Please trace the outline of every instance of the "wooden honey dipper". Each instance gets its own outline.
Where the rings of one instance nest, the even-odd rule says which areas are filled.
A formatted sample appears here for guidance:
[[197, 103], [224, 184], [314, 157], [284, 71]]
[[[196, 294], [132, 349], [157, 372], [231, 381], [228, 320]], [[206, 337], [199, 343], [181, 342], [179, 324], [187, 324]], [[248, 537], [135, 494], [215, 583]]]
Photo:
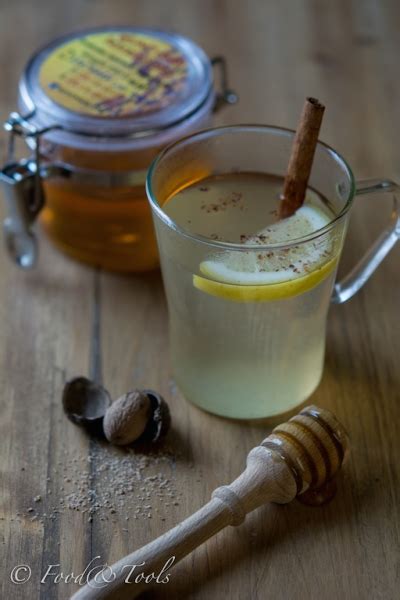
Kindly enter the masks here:
[[[131, 600], [151, 587], [144, 580], [134, 584], [135, 575], [141, 572], [159, 574], [170, 559], [175, 556], [174, 564], [228, 525], [239, 526], [247, 514], [266, 502], [287, 503], [296, 497], [311, 491], [321, 491], [331, 482], [341, 466], [348, 449], [348, 440], [345, 430], [332, 413], [325, 409], [312, 406], [306, 408], [287, 422], [280, 425], [258, 446], [252, 449], [248, 455], [246, 469], [233, 483], [216, 489], [208, 503], [175, 527], [158, 538], [112, 565], [105, 574], [104, 581], [100, 577], [98, 582], [92, 580], [75, 594], [71, 600]], [[132, 576], [128, 577], [134, 565], [138, 565]]]

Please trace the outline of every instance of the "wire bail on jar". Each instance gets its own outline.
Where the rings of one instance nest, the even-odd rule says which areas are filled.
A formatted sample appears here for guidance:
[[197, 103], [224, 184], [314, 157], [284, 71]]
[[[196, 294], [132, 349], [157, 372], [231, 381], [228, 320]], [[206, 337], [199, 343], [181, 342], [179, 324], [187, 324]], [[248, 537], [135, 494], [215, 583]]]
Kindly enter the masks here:
[[[29, 270], [36, 264], [38, 248], [33, 226], [45, 202], [43, 180], [54, 176], [63, 177], [85, 184], [96, 184], [106, 186], [119, 185], [132, 185], [136, 174], [129, 172], [108, 172], [74, 168], [64, 163], [43, 161], [40, 152], [41, 136], [55, 130], [65, 130], [72, 134], [85, 137], [97, 137], [89, 132], [64, 127], [58, 124], [40, 128], [33, 124], [36, 111], [36, 106], [28, 114], [22, 115], [13, 111], [3, 126], [9, 134], [8, 150], [6, 162], [0, 172], [0, 178], [3, 188], [7, 215], [3, 223], [5, 245], [10, 256], [19, 267]], [[210, 60], [212, 68], [220, 70], [218, 76], [220, 91], [216, 92], [213, 112], [219, 111], [223, 106], [235, 104], [238, 99], [237, 94], [228, 87], [226, 62], [224, 57], [218, 56]], [[15, 137], [23, 138], [33, 151], [31, 157], [19, 160], [15, 159]], [[118, 134], [118, 138], [142, 138], [153, 135], [163, 128], [159, 128], [132, 133]], [[192, 116], [187, 114], [183, 119], [167, 124], [171, 127]]]
[[[8, 252], [15, 262], [22, 268], [29, 269], [35, 264], [37, 256], [37, 245], [35, 236], [31, 228], [44, 203], [44, 194], [42, 184], [42, 178], [40, 156], [40, 136], [57, 126], [38, 129], [29, 122], [32, 114], [22, 117], [18, 112], [12, 112], [3, 127], [10, 133], [7, 159], [6, 163], [0, 172], [0, 179], [3, 185], [7, 214], [3, 224], [5, 242]], [[33, 155], [30, 159], [15, 160], [15, 136], [19, 136], [33, 141]]]
[[223, 56], [216, 56], [211, 59], [211, 64], [213, 68], [217, 67], [219, 70], [219, 76], [221, 88], [221, 92], [217, 92], [213, 111], [216, 112], [221, 108], [226, 105], [233, 105], [237, 103], [238, 99], [238, 95], [234, 91], [229, 88], [228, 83], [228, 77], [226, 61]]

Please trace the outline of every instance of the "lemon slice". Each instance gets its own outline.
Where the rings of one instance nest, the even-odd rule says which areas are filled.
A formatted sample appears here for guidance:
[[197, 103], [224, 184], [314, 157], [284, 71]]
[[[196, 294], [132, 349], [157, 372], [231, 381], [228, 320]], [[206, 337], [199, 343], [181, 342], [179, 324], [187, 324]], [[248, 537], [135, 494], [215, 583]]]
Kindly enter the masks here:
[[[291, 247], [284, 252], [278, 251], [253, 250], [237, 252], [228, 251], [212, 260], [203, 261], [200, 265], [201, 275], [193, 275], [193, 283], [196, 288], [211, 295], [238, 302], [257, 302], [289, 298], [303, 293], [315, 287], [333, 271], [337, 263], [337, 257], [332, 258], [332, 240], [325, 236], [323, 240], [310, 241]], [[316, 207], [309, 205], [300, 208], [293, 216], [274, 224], [247, 238], [244, 244], [267, 244], [271, 242], [286, 242], [324, 227], [329, 221], [328, 215]]]
[[326, 226], [330, 222], [330, 217], [319, 207], [312, 204], [314, 200], [314, 196], [309, 193], [306, 203], [302, 206], [290, 217], [271, 224], [254, 235], [247, 238], [246, 244], [250, 244], [258, 243], [262, 244], [269, 243], [286, 243], [298, 238], [314, 232]]
[[[321, 267], [304, 276], [276, 283], [265, 283], [266, 277], [263, 277], [264, 283], [260, 285], [236, 284], [231, 284], [213, 280], [197, 275], [193, 275], [193, 283], [196, 288], [210, 295], [238, 302], [259, 302], [294, 297], [312, 289], [330, 274], [334, 269], [337, 263], [337, 258], [330, 260]], [[269, 275], [275, 275], [273, 272]]]

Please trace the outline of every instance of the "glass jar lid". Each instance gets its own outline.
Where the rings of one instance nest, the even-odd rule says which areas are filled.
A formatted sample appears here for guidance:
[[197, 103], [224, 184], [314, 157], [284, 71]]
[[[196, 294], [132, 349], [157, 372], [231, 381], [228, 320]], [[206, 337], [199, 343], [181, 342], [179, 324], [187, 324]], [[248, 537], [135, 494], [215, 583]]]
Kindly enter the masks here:
[[[70, 34], [53, 41], [36, 53], [27, 65], [19, 85], [19, 101], [21, 113], [31, 114], [31, 122], [35, 127], [44, 128], [57, 126], [62, 130], [64, 144], [68, 136], [92, 136], [104, 138], [127, 137], [143, 137], [180, 123], [194, 113], [209, 99], [213, 89], [212, 70], [210, 60], [200, 47], [190, 40], [178, 34], [154, 30], [129, 27], [103, 27]], [[56, 141], [60, 133], [55, 130], [45, 136]]]

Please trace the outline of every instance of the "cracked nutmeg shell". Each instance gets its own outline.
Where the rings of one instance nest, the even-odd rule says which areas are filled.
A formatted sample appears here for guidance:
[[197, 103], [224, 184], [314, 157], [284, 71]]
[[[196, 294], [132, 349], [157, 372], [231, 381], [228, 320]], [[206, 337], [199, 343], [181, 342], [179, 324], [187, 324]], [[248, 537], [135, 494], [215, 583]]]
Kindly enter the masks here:
[[68, 380], [64, 387], [62, 398], [62, 402], [64, 411], [70, 420], [76, 424], [84, 427], [90, 432], [97, 435], [102, 434], [103, 429], [102, 425], [104, 416], [108, 408], [111, 404], [111, 398], [107, 390], [95, 382], [85, 377], [81, 376]]
[[132, 390], [123, 395], [109, 407], [104, 418], [103, 425], [104, 434], [111, 443], [118, 445], [127, 445], [136, 442], [155, 442], [168, 430], [170, 423], [170, 418], [169, 409], [166, 403], [160, 395], [150, 390]]
[[151, 401], [152, 411], [152, 417], [149, 422], [147, 428], [143, 434], [141, 441], [150, 441], [154, 443], [166, 435], [171, 425], [171, 417], [169, 407], [167, 403], [164, 399], [158, 392], [151, 390], [144, 390], [144, 391]]

